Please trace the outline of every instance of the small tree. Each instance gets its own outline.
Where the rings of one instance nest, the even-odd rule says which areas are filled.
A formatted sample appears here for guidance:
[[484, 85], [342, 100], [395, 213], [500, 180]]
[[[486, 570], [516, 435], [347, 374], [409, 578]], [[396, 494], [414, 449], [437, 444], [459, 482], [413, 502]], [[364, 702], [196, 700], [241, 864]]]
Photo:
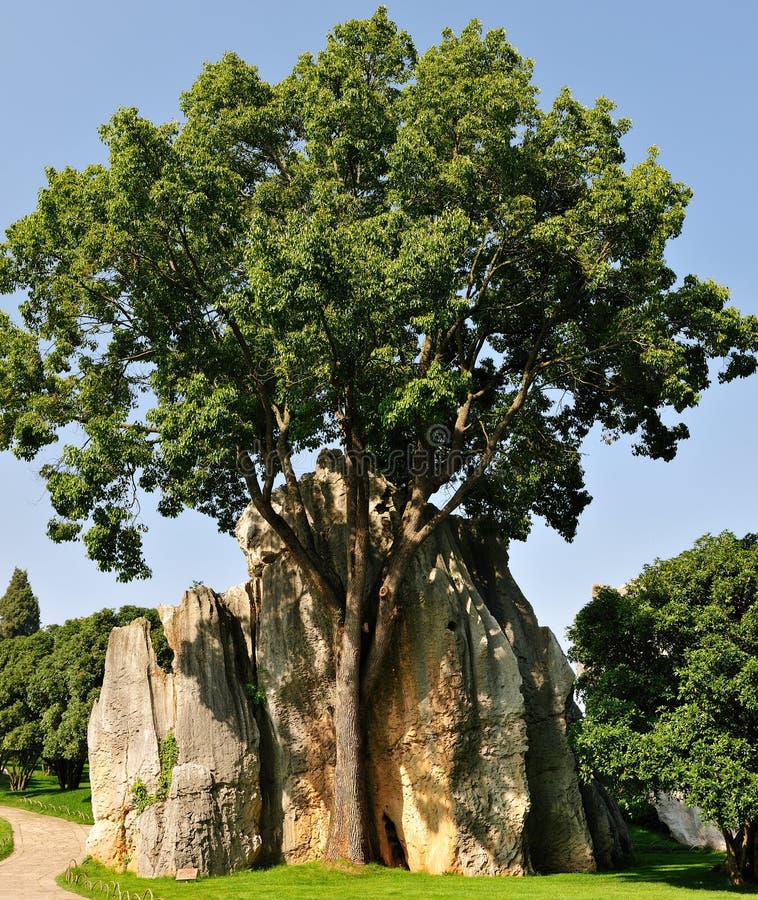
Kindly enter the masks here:
[[758, 879], [758, 538], [752, 535], [740, 540], [726, 531], [717, 537], [706, 536], [697, 541], [694, 548], [669, 561], [656, 561], [622, 591], [603, 587], [578, 615], [567, 633], [573, 644], [570, 656], [585, 666], [577, 684], [586, 704], [586, 717], [575, 726], [574, 740], [584, 774], [603, 773], [623, 789], [678, 792], [720, 827], [727, 845], [727, 873], [734, 884]]
[[40, 624], [40, 613], [38, 600], [32, 591], [26, 570], [15, 568], [6, 591], [0, 600], [0, 639], [26, 635], [30, 635], [39, 630]]
[[[255, 68], [231, 53], [207, 67], [182, 99], [183, 122], [159, 126], [124, 108], [101, 131], [110, 153], [109, 165], [50, 172], [36, 211], [10, 228], [0, 261], [0, 289], [29, 291], [18, 324], [0, 314], [0, 445], [29, 460], [64, 433], [83, 432], [44, 473], [57, 516], [48, 527], [53, 540], [83, 539], [89, 556], [124, 580], [149, 573], [141, 551], [138, 489], [160, 492], [159, 511], [173, 517], [186, 505], [211, 515], [228, 533], [249, 501], [281, 539], [314, 595], [339, 621], [334, 716], [336, 761], [328, 857], [371, 858], [362, 713], [379, 683], [401, 610], [401, 585], [410, 561], [423, 541], [457, 509], [486, 520], [511, 537], [525, 537], [536, 512], [569, 539], [587, 502], [579, 446], [597, 422], [609, 436], [638, 434], [637, 452], [669, 461], [688, 428], [667, 417], [694, 405], [710, 382], [709, 359], [721, 359], [724, 382], [754, 372], [758, 325], [728, 306], [726, 289], [690, 275], [680, 283], [664, 259], [665, 242], [679, 234], [691, 193], [657, 163], [655, 154], [627, 169], [620, 141], [630, 126], [604, 97], [588, 108], [563, 91], [548, 110], [539, 108], [531, 67], [497, 30], [484, 34], [476, 21], [421, 55], [381, 8], [369, 19], [336, 26], [318, 56], [304, 55], [278, 85], [264, 82]], [[347, 537], [341, 561], [320, 552], [293, 463], [297, 453], [338, 442], [345, 459]], [[390, 548], [371, 547], [370, 470], [391, 474], [398, 512]], [[272, 491], [283, 480], [290, 520], [282, 516]]]
[[41, 630], [32, 635], [12, 638], [0, 642], [0, 766], [8, 775], [11, 790], [24, 790], [42, 752], [44, 737], [43, 726], [29, 698], [29, 687], [37, 673], [44, 669], [44, 664], [52, 649], [52, 639], [49, 633]]

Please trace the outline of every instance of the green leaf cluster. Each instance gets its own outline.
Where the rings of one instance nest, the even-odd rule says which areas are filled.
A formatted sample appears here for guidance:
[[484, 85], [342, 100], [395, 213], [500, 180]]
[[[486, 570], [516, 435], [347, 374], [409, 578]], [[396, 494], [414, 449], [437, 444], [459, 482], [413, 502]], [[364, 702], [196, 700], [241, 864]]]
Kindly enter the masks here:
[[62, 790], [78, 787], [87, 758], [87, 728], [92, 705], [99, 695], [103, 681], [106, 651], [111, 630], [141, 616], [148, 618], [152, 626], [152, 638], [159, 664], [165, 668], [170, 666], [172, 655], [155, 610], [126, 606], [117, 611], [106, 609], [83, 618], [68, 620], [62, 625], [52, 625], [29, 636], [20, 636], [0, 641], [0, 763], [12, 774], [12, 789], [21, 789], [41, 758], [55, 772]]
[[44, 740], [44, 732], [38, 713], [28, 693], [28, 688], [41, 669], [52, 648], [52, 636], [44, 631], [39, 631], [29, 636], [21, 636], [0, 641], [0, 767], [8, 774], [11, 790], [20, 790], [24, 788], [39, 758]]
[[265, 705], [266, 699], [265, 691], [256, 683], [249, 682], [245, 684], [245, 692], [252, 703], [256, 707]]

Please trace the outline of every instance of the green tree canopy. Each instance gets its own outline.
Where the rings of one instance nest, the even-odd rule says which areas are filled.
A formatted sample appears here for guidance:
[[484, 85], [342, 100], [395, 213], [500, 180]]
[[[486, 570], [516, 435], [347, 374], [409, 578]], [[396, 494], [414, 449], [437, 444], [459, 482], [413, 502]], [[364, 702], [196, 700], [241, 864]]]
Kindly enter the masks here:
[[[399, 585], [416, 548], [454, 510], [461, 509], [522, 538], [536, 512], [569, 539], [587, 502], [579, 447], [596, 422], [609, 437], [637, 434], [636, 452], [670, 461], [688, 431], [678, 418], [711, 382], [710, 360], [720, 360], [722, 382], [755, 371], [758, 323], [728, 306], [725, 288], [690, 275], [679, 281], [663, 257], [666, 243], [680, 232], [691, 191], [658, 164], [654, 149], [639, 165], [626, 166], [621, 140], [630, 126], [603, 97], [587, 108], [564, 90], [547, 110], [539, 107], [531, 69], [498, 29], [484, 34], [477, 21], [420, 55], [381, 7], [370, 19], [337, 25], [318, 55], [304, 54], [284, 80], [271, 85], [233, 53], [207, 66], [181, 101], [182, 121], [155, 125], [133, 109], [120, 109], [101, 132], [110, 154], [108, 164], [49, 172], [35, 211], [9, 228], [0, 259], [0, 289], [27, 291], [18, 323], [5, 315], [0, 323], [0, 445], [28, 460], [66, 434], [60, 457], [42, 468], [57, 516], [48, 527], [54, 541], [82, 538], [89, 556], [122, 579], [145, 576], [138, 491], [157, 492], [160, 513], [175, 517], [185, 505], [209, 514], [228, 532], [249, 501], [283, 540], [312, 589], [344, 622], [335, 722], [338, 760], [329, 856], [369, 857], [361, 800], [360, 708], [378, 681], [399, 612]], [[293, 462], [298, 452], [338, 442], [345, 454], [348, 516], [347, 569], [319, 553]], [[375, 584], [367, 576], [369, 469], [389, 473], [400, 509], [394, 541]], [[282, 479], [293, 521], [284, 519], [271, 495]], [[442, 490], [441, 509], [430, 502]]]
[[0, 639], [32, 634], [40, 629], [40, 612], [38, 600], [32, 591], [28, 578], [27, 572], [15, 567], [7, 589], [0, 599]]
[[52, 646], [52, 637], [47, 631], [39, 631], [29, 636], [20, 636], [0, 641], [0, 767], [8, 774], [11, 790], [24, 790], [42, 751], [44, 736], [42, 724], [29, 696], [29, 686], [51, 652]]
[[689, 804], [699, 806], [722, 830], [727, 844], [729, 873], [733, 881], [757, 880], [758, 837], [758, 537], [752, 534], [740, 540], [726, 532], [699, 539], [693, 548], [668, 561], [656, 561], [621, 591], [603, 587], [579, 613], [567, 635], [574, 645], [570, 655], [585, 667], [577, 683], [586, 705], [586, 717], [576, 726], [575, 741], [584, 774], [603, 773], [619, 786], [652, 793], [661, 790], [683, 794]]

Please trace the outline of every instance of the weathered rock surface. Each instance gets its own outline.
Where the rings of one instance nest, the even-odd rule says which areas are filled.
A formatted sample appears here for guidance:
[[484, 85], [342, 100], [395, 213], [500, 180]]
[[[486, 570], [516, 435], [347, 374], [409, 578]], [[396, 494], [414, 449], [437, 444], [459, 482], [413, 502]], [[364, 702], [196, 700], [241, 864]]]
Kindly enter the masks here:
[[[454, 521], [426, 542], [412, 562], [404, 583], [403, 614], [386, 677], [369, 713], [367, 728], [370, 791], [377, 845], [385, 862], [428, 871], [497, 872], [588, 870], [616, 866], [631, 855], [631, 842], [623, 822], [590, 791], [587, 811], [579, 788], [575, 762], [566, 742], [566, 726], [572, 702], [573, 673], [552, 632], [539, 626], [533, 611], [510, 576], [503, 542], [478, 539], [465, 524]], [[261, 602], [257, 650], [260, 680], [265, 689], [277, 745], [288, 747], [279, 754], [277, 771], [283, 803], [282, 856], [294, 862], [319, 855], [327, 834], [334, 752], [331, 722], [334, 687], [334, 623], [309, 595], [280, 542], [250, 506], [236, 530]], [[337, 460], [326, 454], [314, 474], [303, 479], [303, 497], [322, 552], [329, 553], [339, 569], [344, 562], [345, 494]], [[373, 485], [372, 546], [384, 548], [391, 539], [394, 510], [391, 486], [377, 478]]]
[[526, 758], [526, 766], [531, 807], [527, 825], [527, 837], [532, 864], [539, 872], [591, 870], [596, 867], [592, 842], [580, 794], [575, 762], [566, 740], [567, 705], [572, 698], [574, 675], [555, 637], [549, 629], [540, 627], [533, 610], [510, 575], [504, 545], [494, 538], [478, 538], [476, 533], [461, 523], [459, 533], [464, 555], [493, 614], [514, 649], [518, 661], [525, 704], [525, 718], [529, 747]]
[[[184, 866], [197, 866], [202, 872], [219, 873], [253, 865], [261, 845], [260, 826], [261, 802], [259, 776], [258, 731], [245, 686], [253, 681], [242, 624], [210, 590], [202, 588], [185, 593], [180, 606], [160, 608], [168, 643], [175, 652], [174, 674], [164, 673], [156, 665], [146, 620], [138, 620], [112, 633], [108, 649], [103, 691], [93, 710], [88, 734], [95, 823], [87, 849], [94, 857], [112, 866], [126, 862], [143, 876], [171, 875]], [[175, 736], [178, 753], [167, 798], [151, 804], [141, 812], [136, 808], [131, 788], [140, 780], [152, 795], [158, 790], [161, 767], [158, 751], [169, 732]]]
[[507, 639], [481, 599], [446, 530], [420, 550], [404, 583], [404, 609], [386, 679], [371, 711], [368, 730], [370, 789], [381, 855], [388, 864], [404, 862], [413, 870], [475, 874], [520, 874], [529, 868], [523, 837], [529, 797], [524, 761], [526, 734], [518, 665]]
[[592, 838], [595, 858], [600, 869], [618, 869], [627, 866], [635, 860], [635, 852], [630, 833], [622, 817], [618, 806], [602, 784], [596, 780], [580, 787], [584, 809]]
[[[117, 857], [125, 843], [141, 874], [165, 873], [182, 864], [212, 871], [263, 861], [299, 862], [319, 857], [327, 841], [334, 769], [335, 616], [312, 596], [281, 542], [251, 507], [240, 520], [236, 534], [248, 561], [251, 581], [219, 597], [206, 590], [188, 593], [176, 611], [162, 610], [168, 642], [175, 653], [173, 677], [156, 670], [145, 623], [114, 631], [102, 699], [93, 713], [90, 745], [97, 818], [91, 852], [105, 862]], [[580, 792], [574, 759], [565, 740], [572, 707], [573, 674], [551, 631], [542, 628], [508, 572], [505, 547], [456, 521], [442, 528], [423, 545], [409, 567], [402, 589], [402, 613], [384, 678], [366, 715], [368, 785], [375, 846], [386, 863], [416, 870], [486, 874], [586, 870], [622, 863], [628, 834], [613, 804], [597, 787]], [[335, 456], [326, 453], [314, 474], [302, 478], [302, 492], [320, 553], [329, 555], [338, 571], [344, 571], [345, 488]], [[137, 816], [130, 806], [130, 786], [138, 775], [152, 790], [158, 776], [157, 745], [172, 728], [180, 749], [168, 799]], [[392, 487], [378, 477], [372, 484], [372, 545], [383, 550], [391, 540], [394, 509]], [[105, 783], [106, 764], [122, 773], [111, 786]], [[292, 516], [279, 494], [281, 515]], [[123, 648], [132, 662], [118, 662]], [[246, 682], [256, 687], [245, 696]]]
[[99, 700], [94, 704], [88, 728], [89, 761], [93, 811], [95, 822], [88, 839], [88, 852], [106, 865], [113, 867], [121, 865], [134, 849], [134, 811], [130, 787], [138, 781], [155, 785], [160, 774], [159, 746], [174, 722], [174, 680], [158, 667], [149, 636], [149, 621], [139, 618], [128, 626], [114, 629], [109, 640], [105, 677]]
[[[385, 862], [432, 872], [457, 871], [470, 874], [521, 873], [529, 868], [522, 832], [529, 803], [524, 764], [526, 741], [518, 665], [507, 639], [475, 589], [449, 530], [443, 529], [435, 540], [427, 542], [414, 559], [404, 583], [405, 612], [385, 680], [368, 714], [367, 739], [369, 782], [376, 843]], [[275, 771], [282, 803], [282, 856], [292, 863], [320, 855], [327, 839], [334, 763], [333, 725], [335, 621], [328, 611], [314, 601], [281, 544], [251, 507], [239, 522], [238, 534], [261, 603], [256, 654], [260, 682], [266, 693], [277, 752]], [[327, 457], [314, 475], [303, 478], [304, 499], [322, 547], [341, 568], [345, 523], [345, 487], [337, 467]], [[372, 544], [381, 548], [390, 542], [392, 507], [388, 484], [377, 479], [373, 486]]]
[[717, 827], [704, 821], [702, 817], [701, 810], [697, 807], [689, 807], [678, 797], [665, 793], [659, 793], [656, 797], [655, 808], [661, 822], [667, 826], [673, 838], [677, 841], [690, 847], [707, 848], [724, 852], [726, 847], [723, 835]]
[[584, 787], [579, 784], [574, 757], [567, 744], [566, 733], [568, 723], [580, 713], [573, 701], [574, 673], [554, 635], [548, 628], [540, 627], [533, 609], [509, 572], [506, 545], [495, 536], [481, 536], [465, 522], [457, 521], [457, 533], [463, 556], [486, 603], [513, 647], [519, 663], [529, 747], [526, 762], [531, 808], [527, 824], [527, 836], [532, 865], [540, 872], [574, 871], [618, 868], [633, 859], [633, 848], [630, 835], [615, 803], [599, 783]]

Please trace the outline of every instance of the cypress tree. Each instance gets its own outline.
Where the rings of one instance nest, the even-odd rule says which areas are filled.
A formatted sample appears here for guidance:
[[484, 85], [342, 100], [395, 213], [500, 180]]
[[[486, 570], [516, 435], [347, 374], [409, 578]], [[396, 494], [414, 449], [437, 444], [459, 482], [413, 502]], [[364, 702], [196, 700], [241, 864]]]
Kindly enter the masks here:
[[38, 631], [40, 627], [40, 616], [39, 603], [31, 588], [26, 570], [15, 568], [7, 589], [0, 601], [0, 639], [10, 638], [22, 635], [30, 635]]

